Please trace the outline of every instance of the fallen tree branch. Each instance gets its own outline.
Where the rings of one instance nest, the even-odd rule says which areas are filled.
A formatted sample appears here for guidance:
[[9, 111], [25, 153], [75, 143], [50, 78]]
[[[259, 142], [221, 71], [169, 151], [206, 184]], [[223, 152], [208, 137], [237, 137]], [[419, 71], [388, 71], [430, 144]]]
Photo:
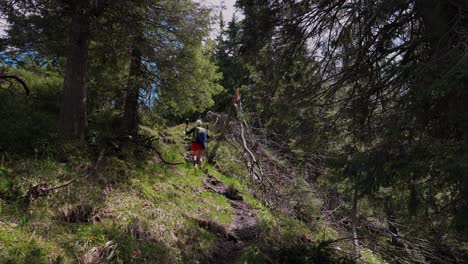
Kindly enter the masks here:
[[[56, 186], [49, 187], [47, 183], [41, 183], [31, 187], [26, 194], [22, 196], [27, 206], [32, 201], [39, 198], [39, 197], [43, 197], [47, 196], [50, 192], [66, 187], [79, 180], [77, 179], [73, 179], [63, 184]], [[96, 161], [92, 167], [88, 171], [84, 179], [95, 176], [97, 172], [99, 164], [102, 160], [104, 156], [106, 148], [103, 148], [100, 153]]]
[[77, 181], [77, 179], [75, 179], [70, 181], [69, 181], [61, 185], [48, 188], [44, 189], [45, 192], [48, 192], [56, 190], [62, 188], [66, 187], [71, 184]]
[[92, 167], [90, 168], [89, 169], [87, 174], [85, 178], [87, 178], [95, 176], [97, 173], [98, 168], [99, 164], [103, 158], [106, 150], [106, 148], [103, 148], [100, 152], [96, 161]]
[[[226, 134], [228, 131], [230, 121], [235, 113], [234, 107], [232, 105], [230, 106], [228, 114], [221, 130], [221, 134], [217, 137], [215, 145], [212, 148], [208, 154], [208, 160], [209, 162], [213, 162], [219, 148], [222, 140], [226, 137]], [[214, 112], [210, 112], [207, 114], [214, 115], [216, 118], [216, 122], [217, 124], [219, 118], [215, 116]]]
[[47, 196], [49, 192], [63, 188], [77, 181], [77, 179], [75, 179], [63, 184], [58, 186], [50, 187], [46, 188], [47, 184], [44, 183], [38, 184], [30, 188], [26, 194], [23, 197], [23, 198], [28, 206], [29, 205], [31, 201], [38, 199], [39, 197], [43, 197]]
[[183, 162], [174, 162], [168, 161], [165, 159], [163, 157], [160, 151], [156, 148], [154, 146], [150, 145], [151, 146], [147, 146], [151, 149], [155, 152], [156, 152], [156, 153], [161, 160], [162, 161], [166, 164], [171, 165], [177, 165], [185, 163]]
[[25, 90], [27, 96], [28, 94], [29, 96], [30, 91], [27, 85], [24, 80], [17, 76], [13, 75], [0, 75], [0, 80], [5, 80], [9, 81], [9, 79], [13, 79], [20, 83], [24, 90]]
[[157, 148], [153, 146], [152, 142], [158, 139], [154, 137], [144, 137], [136, 138], [129, 136], [125, 136], [124, 139], [139, 146], [149, 149], [155, 152], [157, 152], [156, 153], [163, 163], [170, 165], [179, 165], [185, 163], [183, 162], [172, 162], [165, 159], [162, 154]]

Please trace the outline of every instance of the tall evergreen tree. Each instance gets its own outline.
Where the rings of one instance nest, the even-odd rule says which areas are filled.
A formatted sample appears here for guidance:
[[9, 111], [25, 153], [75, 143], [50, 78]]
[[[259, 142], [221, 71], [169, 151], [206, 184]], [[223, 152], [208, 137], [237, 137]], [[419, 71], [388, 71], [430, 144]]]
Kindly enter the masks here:
[[[219, 77], [215, 67], [209, 58], [209, 53], [204, 50], [206, 46], [203, 42], [209, 32], [210, 10], [189, 0], [174, 2], [151, 0], [143, 0], [131, 3], [127, 1], [80, 1], [59, 3], [45, 0], [36, 2], [24, 1], [17, 2], [4, 0], [5, 6], [2, 10], [7, 16], [10, 25], [4, 50], [15, 50], [19, 55], [31, 52], [37, 56], [55, 60], [59, 72], [64, 64], [64, 85], [60, 123], [64, 135], [73, 137], [84, 138], [88, 124], [88, 112], [92, 113], [91, 118], [95, 117], [94, 111], [101, 111], [104, 106], [108, 109], [116, 108], [117, 112], [123, 112], [122, 129], [132, 134], [137, 131], [140, 106], [151, 108], [158, 107], [161, 111], [160, 115], [170, 114], [176, 116], [191, 112], [202, 111], [214, 104], [212, 96], [220, 91], [220, 86], [216, 84]], [[57, 25], [57, 30], [49, 30], [48, 24], [53, 21], [60, 21]], [[91, 86], [92, 98], [88, 98], [86, 86]], [[69, 34], [57, 34], [65, 29], [69, 29]], [[142, 104], [143, 95], [151, 99]], [[37, 31], [46, 32], [41, 36]], [[126, 86], [123, 92], [120, 86]], [[92, 105], [87, 106], [88, 99]]]
[[[374, 209], [387, 218], [391, 232], [396, 232], [395, 222], [423, 223], [453, 232], [451, 238], [459, 241], [466, 236], [466, 182], [464, 178], [467, 138], [467, 75], [463, 73], [467, 66], [466, 25], [467, 4], [463, 1], [317, 1], [237, 1], [237, 6], [243, 11], [241, 51], [238, 55], [249, 69], [249, 78], [244, 83], [244, 100], [248, 109], [258, 114], [269, 134], [269, 139], [279, 142], [282, 150], [301, 164], [308, 163], [316, 165], [318, 175], [331, 175], [327, 179], [343, 190], [343, 195], [354, 216], [359, 213], [359, 201], [369, 199]], [[428, 228], [420, 231], [419, 236], [430, 235], [432, 243], [440, 243], [441, 235]], [[417, 212], [411, 211], [417, 203], [427, 208]], [[392, 239], [393, 246], [398, 244], [396, 234]], [[327, 157], [325, 164], [322, 153]]]
[[84, 138], [88, 126], [86, 102], [86, 80], [88, 65], [89, 42], [91, 35], [91, 14], [92, 12], [90, 0], [73, 1], [71, 8], [72, 12], [71, 18], [70, 31], [68, 39], [66, 61], [64, 83], [62, 105], [60, 117], [60, 124], [62, 132], [68, 136]]

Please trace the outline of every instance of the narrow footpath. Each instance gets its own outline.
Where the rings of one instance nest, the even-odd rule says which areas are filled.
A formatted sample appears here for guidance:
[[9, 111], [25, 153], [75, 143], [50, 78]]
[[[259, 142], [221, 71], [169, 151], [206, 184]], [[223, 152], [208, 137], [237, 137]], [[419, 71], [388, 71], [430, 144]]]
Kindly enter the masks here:
[[230, 202], [235, 214], [235, 216], [232, 223], [220, 232], [218, 227], [218, 239], [209, 259], [206, 263], [215, 264], [221, 263], [234, 264], [241, 255], [243, 250], [255, 241], [257, 237], [257, 230], [258, 218], [254, 209], [248, 204], [244, 202], [237, 189], [227, 186], [213, 176], [207, 173], [203, 185], [207, 188], [226, 197]]

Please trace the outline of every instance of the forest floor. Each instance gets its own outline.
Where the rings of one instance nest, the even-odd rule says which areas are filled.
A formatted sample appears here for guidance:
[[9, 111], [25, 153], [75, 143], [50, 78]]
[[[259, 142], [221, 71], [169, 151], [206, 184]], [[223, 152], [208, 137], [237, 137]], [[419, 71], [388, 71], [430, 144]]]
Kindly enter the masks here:
[[[320, 241], [338, 238], [338, 232], [321, 222], [306, 222], [290, 214], [270, 209], [257, 199], [248, 178], [241, 150], [235, 143], [221, 142], [214, 164], [205, 164], [203, 171], [185, 162], [182, 154], [187, 152], [187, 145], [184, 139], [184, 125], [179, 125], [160, 132], [149, 128], [142, 128], [141, 132], [160, 139], [153, 145], [165, 159], [179, 165], [166, 165], [160, 158], [137, 147], [128, 147], [115, 154], [110, 148], [103, 157], [94, 177], [83, 178], [93, 166], [99, 151], [72, 145], [64, 145], [57, 156], [35, 157], [10, 157], [5, 155], [0, 165], [0, 263], [229, 263], [332, 263], [341, 255], [332, 249], [318, 247]], [[39, 197], [26, 206], [20, 202], [31, 186], [42, 184], [49, 186], [59, 186], [76, 179], [73, 183]], [[306, 212], [312, 217], [317, 214], [320, 202]], [[377, 260], [366, 263], [382, 263]]]

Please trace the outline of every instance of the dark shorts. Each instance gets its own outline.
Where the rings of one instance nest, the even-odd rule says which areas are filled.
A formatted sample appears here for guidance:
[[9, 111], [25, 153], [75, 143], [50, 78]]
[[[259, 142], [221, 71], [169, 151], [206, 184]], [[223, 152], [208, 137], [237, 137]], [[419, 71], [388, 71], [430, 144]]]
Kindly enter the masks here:
[[194, 142], [192, 142], [191, 145], [191, 150], [194, 151], [203, 150], [203, 148], [201, 144]]

